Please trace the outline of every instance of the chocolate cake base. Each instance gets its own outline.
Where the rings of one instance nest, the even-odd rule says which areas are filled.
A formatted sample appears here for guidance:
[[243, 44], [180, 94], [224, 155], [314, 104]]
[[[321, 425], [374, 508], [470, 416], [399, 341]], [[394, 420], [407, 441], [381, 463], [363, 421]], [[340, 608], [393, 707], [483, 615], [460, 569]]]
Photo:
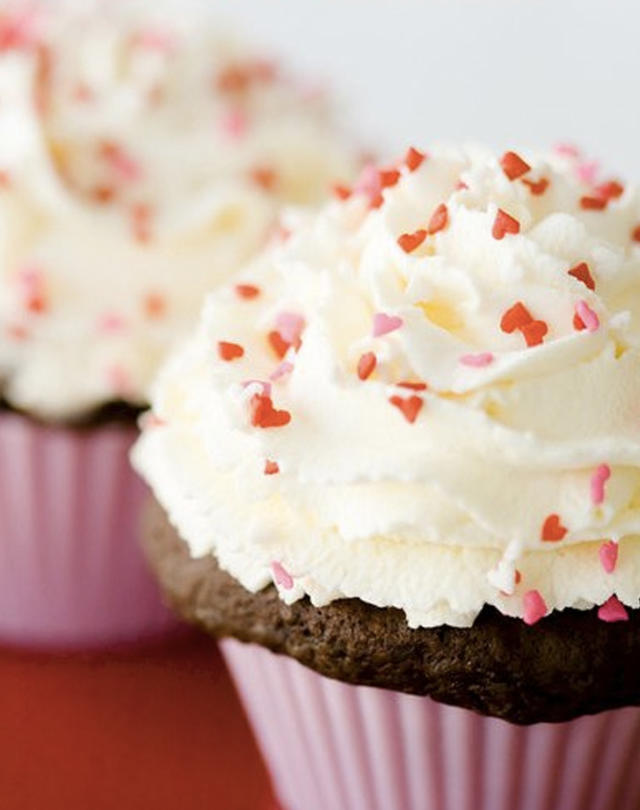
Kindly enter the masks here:
[[256, 643], [292, 658], [328, 677], [355, 684], [374, 686], [420, 695], [520, 724], [567, 721], [581, 715], [640, 703], [640, 610], [630, 611], [629, 622], [606, 623], [598, 619], [596, 610], [582, 611], [570, 609], [555, 612], [531, 627], [486, 606], [471, 628], [447, 627], [410, 629], [401, 609], [375, 607], [356, 599], [344, 599], [316, 609], [307, 598], [288, 606], [282, 601], [273, 585], [253, 595], [219, 567], [213, 555], [194, 560], [157, 502], [150, 502], [145, 519], [146, 552], [170, 602], [185, 619], [197, 624], [215, 636]]
[[145, 408], [119, 400], [110, 401], [87, 413], [62, 420], [49, 421], [27, 412], [15, 408], [0, 396], [0, 413], [5, 412], [18, 414], [40, 424], [77, 429], [90, 429], [110, 424], [124, 424], [128, 425], [135, 424], [138, 418]]

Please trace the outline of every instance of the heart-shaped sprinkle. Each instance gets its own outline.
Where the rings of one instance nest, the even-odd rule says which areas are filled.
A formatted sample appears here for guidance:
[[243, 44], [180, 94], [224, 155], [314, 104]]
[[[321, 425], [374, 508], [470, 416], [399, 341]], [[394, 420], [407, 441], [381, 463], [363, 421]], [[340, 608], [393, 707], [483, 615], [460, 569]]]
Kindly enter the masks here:
[[545, 193], [549, 185], [550, 181], [546, 178], [542, 177], [537, 181], [533, 181], [529, 179], [523, 178], [522, 183], [526, 185], [529, 189], [531, 194], [535, 196], [539, 196]]
[[385, 313], [380, 312], [375, 314], [374, 313], [372, 337], [379, 337], [399, 329], [403, 324], [403, 320], [398, 316], [389, 315]]
[[244, 283], [246, 284], [235, 284], [235, 291], [238, 297], [248, 300], [254, 299], [259, 295], [260, 291], [259, 287], [254, 285]]
[[286, 570], [281, 563], [275, 561], [271, 563], [271, 568], [273, 575], [275, 584], [280, 586], [286, 590], [291, 590], [294, 586], [294, 581], [291, 575]]
[[615, 180], [610, 180], [599, 185], [594, 189], [597, 195], [607, 200], [616, 199], [620, 197], [624, 192], [624, 186]]
[[556, 514], [550, 514], [544, 521], [541, 532], [541, 540], [547, 542], [557, 542], [562, 540], [568, 532], [567, 528], [563, 526], [558, 515]]
[[230, 362], [245, 355], [243, 347], [235, 343], [224, 341], [218, 341], [218, 353], [221, 359], [226, 362]]
[[386, 170], [379, 170], [378, 174], [381, 188], [387, 188], [396, 185], [399, 180], [401, 175], [399, 171], [395, 169], [390, 169]]
[[613, 623], [611, 622], [628, 621], [629, 617], [628, 613], [625, 607], [614, 594], [598, 609], [598, 618], [603, 621]]
[[277, 173], [273, 168], [266, 166], [256, 166], [250, 172], [250, 177], [256, 186], [267, 192], [273, 191], [277, 182]]
[[376, 367], [377, 363], [377, 358], [373, 352], [367, 352], [360, 357], [357, 368], [357, 374], [360, 380], [366, 380], [372, 374]]
[[585, 325], [581, 319], [577, 314], [574, 314], [573, 319], [573, 326], [576, 331], [582, 331], [586, 328]]
[[530, 626], [536, 623], [546, 615], [548, 609], [545, 601], [538, 590], [528, 590], [523, 596], [523, 621]]
[[631, 233], [631, 237], [632, 241], [636, 242], [640, 242], [640, 224], [638, 224], [638, 225], [634, 227]]
[[591, 500], [594, 505], [599, 505], [603, 503], [605, 495], [605, 484], [611, 476], [611, 470], [608, 464], [602, 464], [597, 467], [590, 480], [590, 488]]
[[599, 551], [599, 558], [602, 567], [606, 573], [611, 574], [616, 568], [618, 557], [618, 544], [615, 542], [610, 540], [601, 544]]
[[448, 210], [446, 205], [443, 203], [438, 205], [431, 217], [428, 226], [428, 233], [432, 235], [446, 228], [448, 221]]
[[264, 475], [273, 475], [279, 473], [279, 466], [277, 462], [267, 459], [265, 463], [264, 470]]
[[467, 354], [460, 357], [460, 363], [466, 366], [478, 368], [486, 367], [492, 363], [494, 359], [494, 355], [489, 352], [482, 352], [484, 353], [472, 354]]
[[274, 330], [269, 332], [267, 336], [269, 342], [276, 355], [281, 359], [284, 357], [289, 348], [290, 344], [284, 340], [278, 331]]
[[517, 330], [521, 329], [532, 322], [533, 318], [522, 302], [518, 301], [504, 313], [501, 319], [500, 327], [503, 332], [510, 334]]
[[528, 346], [530, 347], [538, 345], [542, 343], [544, 338], [548, 331], [548, 325], [543, 321], [539, 320], [535, 320], [521, 327], [521, 331]]
[[419, 151], [413, 147], [410, 147], [406, 154], [404, 161], [410, 172], [416, 171], [426, 158], [426, 154]]
[[498, 209], [494, 222], [492, 230], [492, 236], [497, 240], [503, 239], [506, 234], [518, 234], [520, 231], [520, 223], [513, 217], [501, 209]]
[[587, 331], [592, 332], [597, 331], [600, 325], [599, 319], [597, 315], [584, 300], [580, 300], [575, 305], [575, 313], [580, 319]]
[[412, 233], [405, 233], [398, 237], [397, 242], [400, 247], [407, 253], [411, 253], [423, 243], [427, 235], [427, 231], [423, 229], [419, 229]]
[[414, 395], [407, 398], [403, 398], [399, 396], [394, 396], [390, 397], [389, 402], [401, 411], [406, 420], [410, 423], [414, 423], [424, 403], [422, 399], [416, 395]]
[[269, 395], [263, 394], [254, 394], [250, 401], [251, 424], [256, 427], [265, 428], [282, 427], [288, 424], [291, 420], [291, 414], [285, 410], [276, 410]]
[[242, 110], [231, 110], [231, 111], [223, 117], [220, 123], [220, 128], [226, 135], [235, 140], [242, 138], [246, 134], [248, 127], [248, 118]]
[[156, 292], [148, 293], [143, 300], [143, 309], [147, 318], [155, 319], [163, 317], [166, 313], [167, 309], [167, 302], [165, 296]]
[[518, 155], [515, 152], [509, 151], [504, 154], [500, 160], [500, 164], [506, 177], [512, 181], [521, 177], [525, 174], [530, 171], [531, 167]]
[[606, 208], [608, 202], [607, 198], [594, 196], [587, 195], [580, 197], [580, 207], [584, 210], [602, 210]]
[[582, 262], [569, 270], [567, 273], [583, 283], [588, 289], [593, 290], [595, 289], [595, 283], [586, 262]]

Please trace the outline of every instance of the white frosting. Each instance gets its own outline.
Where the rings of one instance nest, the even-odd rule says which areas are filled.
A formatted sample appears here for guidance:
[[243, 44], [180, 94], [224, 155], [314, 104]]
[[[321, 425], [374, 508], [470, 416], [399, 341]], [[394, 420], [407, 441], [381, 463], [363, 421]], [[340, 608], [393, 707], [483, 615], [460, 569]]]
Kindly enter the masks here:
[[[640, 220], [640, 197], [630, 188], [602, 210], [584, 210], [581, 197], [597, 194], [576, 180], [569, 165], [525, 155], [532, 168], [524, 179], [550, 181], [545, 193], [537, 195], [520, 179], [508, 180], [496, 157], [481, 151], [441, 149], [385, 191], [383, 206], [369, 211], [366, 195], [359, 194], [299, 223], [291, 238], [243, 270], [241, 277], [262, 290], [253, 300], [243, 300], [229, 287], [209, 296], [198, 330], [161, 372], [151, 401], [160, 423], [146, 430], [134, 452], [134, 463], [151, 485], [195, 557], [214, 553], [222, 566], [253, 592], [276, 578], [282, 598], [289, 602], [308, 594], [316, 606], [341, 597], [358, 597], [374, 605], [402, 607], [411, 626], [469, 625], [486, 603], [513, 617], [525, 615], [523, 595], [538, 590], [549, 610], [600, 604], [614, 593], [627, 605], [638, 607], [640, 594], [640, 247], [631, 237]], [[294, 369], [272, 382], [273, 407], [291, 412], [289, 425], [265, 428], [252, 426], [251, 403], [261, 384], [242, 385], [248, 380], [268, 380], [279, 362], [266, 337], [283, 312], [301, 315], [305, 322], [300, 349], [289, 348], [286, 359]], [[549, 328], [542, 344], [529, 346], [519, 328], [508, 335], [501, 327], [502, 316], [518, 301]], [[398, 236], [426, 227], [438, 205], [447, 204], [448, 223], [409, 254], [398, 245]], [[498, 207], [519, 221], [521, 231], [498, 240], [492, 234]], [[378, 337], [371, 336], [375, 313], [402, 318], [402, 327]], [[604, 540], [620, 542], [616, 571], [605, 572], [599, 553]], [[416, 396], [423, 404], [412, 423], [388, 400]], [[611, 469], [600, 505], [593, 501], [591, 478], [605, 463]], [[556, 542], [542, 539], [542, 526], [554, 514], [567, 533]], [[224, 362], [215, 348], [218, 341], [234, 342], [244, 349], [243, 357]], [[359, 358], [369, 351], [377, 356], [377, 368], [363, 381], [356, 372]], [[596, 286], [593, 291], [567, 271], [586, 261]], [[427, 391], [410, 391], [397, 382], [426, 381]], [[574, 328], [576, 305], [592, 329]], [[489, 355], [491, 363], [470, 365], [463, 358]], [[277, 461], [279, 473], [264, 475], [265, 460]]]
[[189, 328], [206, 292], [225, 279], [273, 235], [281, 204], [313, 204], [323, 199], [332, 181], [350, 176], [354, 158], [332, 124], [324, 99], [310, 88], [295, 85], [276, 68], [221, 36], [203, 17], [173, 13], [173, 27], [147, 9], [127, 11], [128, 3], [113, 3], [98, 11], [40, 12], [0, 20], [0, 378], [5, 380], [4, 395], [12, 404], [48, 418], [70, 417], [116, 397], [143, 404], [147, 400], [148, 384], [167, 348]]

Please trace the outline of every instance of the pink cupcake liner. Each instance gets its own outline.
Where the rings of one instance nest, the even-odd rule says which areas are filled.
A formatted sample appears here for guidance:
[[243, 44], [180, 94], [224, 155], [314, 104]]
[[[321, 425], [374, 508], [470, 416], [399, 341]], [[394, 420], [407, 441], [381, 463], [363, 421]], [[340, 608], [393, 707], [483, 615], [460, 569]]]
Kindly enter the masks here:
[[292, 660], [257, 646], [226, 639], [221, 647], [267, 763], [283, 810], [638, 810], [640, 806], [640, 708], [626, 708], [568, 722], [521, 727], [424, 698], [375, 688], [348, 685], [322, 676]]
[[149, 495], [146, 487], [129, 466], [128, 453], [138, 431], [132, 426], [113, 424], [84, 430], [40, 425], [23, 416], [3, 412], [0, 416], [0, 643], [43, 648], [90, 648], [125, 644], [154, 639], [174, 632], [179, 625], [161, 599], [159, 590], [148, 570], [139, 543], [142, 504]]

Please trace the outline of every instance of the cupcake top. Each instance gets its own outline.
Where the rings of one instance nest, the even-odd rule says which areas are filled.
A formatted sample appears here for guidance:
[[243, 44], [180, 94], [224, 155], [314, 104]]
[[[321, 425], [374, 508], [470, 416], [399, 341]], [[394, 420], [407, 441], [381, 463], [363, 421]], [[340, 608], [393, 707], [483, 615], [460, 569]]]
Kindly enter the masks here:
[[311, 87], [295, 84], [274, 64], [222, 36], [202, 15], [174, 14], [167, 17], [127, 3], [112, 3], [86, 11], [17, 5], [12, 12], [0, 11], [0, 368], [1, 394], [14, 406], [51, 420], [73, 418], [114, 399], [141, 405], [147, 401], [148, 384], [167, 348], [192, 322], [204, 294], [255, 253], [273, 234], [281, 204], [314, 204], [325, 196], [332, 180], [351, 176], [353, 156], [334, 126], [323, 96]]
[[599, 607], [602, 620], [624, 619], [640, 593], [640, 195], [615, 181], [596, 183], [579, 176], [572, 160], [506, 152], [501, 157], [478, 149], [438, 149], [428, 154], [411, 148], [402, 162], [384, 170], [367, 169], [354, 189], [338, 189], [341, 199], [291, 225], [291, 235], [244, 269], [235, 283], [209, 296], [197, 331], [164, 368], [155, 385], [152, 414], [133, 457], [195, 557], [210, 554], [248, 590], [257, 591], [273, 580], [287, 603], [308, 595], [316, 606], [345, 596], [404, 610], [409, 626], [470, 625], [485, 603], [532, 624], [554, 609]]

